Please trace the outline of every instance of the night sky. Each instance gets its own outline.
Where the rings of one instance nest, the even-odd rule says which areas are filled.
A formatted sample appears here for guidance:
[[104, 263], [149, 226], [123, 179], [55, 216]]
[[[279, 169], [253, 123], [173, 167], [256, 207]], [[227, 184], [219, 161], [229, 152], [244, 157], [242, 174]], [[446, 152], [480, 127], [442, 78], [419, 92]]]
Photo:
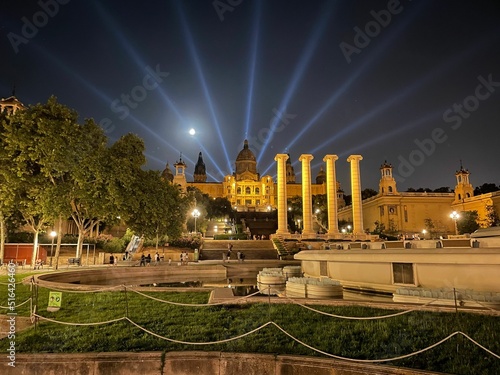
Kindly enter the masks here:
[[338, 154], [337, 177], [346, 193], [350, 193], [349, 164], [345, 161], [350, 154], [361, 154], [364, 159], [360, 164], [362, 188], [378, 189], [379, 167], [386, 160], [393, 165], [399, 189], [454, 187], [456, 170], [462, 165], [471, 172], [471, 184], [500, 183], [500, 1], [342, 1], [238, 0], [142, 1], [50, 0], [32, 1], [2, 0], [0, 15], [0, 97], [9, 97], [15, 85], [17, 97], [25, 104], [45, 103], [50, 95], [79, 112], [81, 119], [91, 117], [101, 124], [112, 142], [128, 132], [137, 133], [146, 143], [147, 168], [162, 170], [168, 161], [171, 165], [182, 155], [190, 182], [199, 151], [203, 152], [209, 181], [219, 181], [234, 170], [234, 161], [246, 137], [258, 160], [260, 175], [276, 173], [274, 154], [289, 152], [300, 182], [300, 154], [313, 153], [313, 179], [317, 174], [326, 154]]

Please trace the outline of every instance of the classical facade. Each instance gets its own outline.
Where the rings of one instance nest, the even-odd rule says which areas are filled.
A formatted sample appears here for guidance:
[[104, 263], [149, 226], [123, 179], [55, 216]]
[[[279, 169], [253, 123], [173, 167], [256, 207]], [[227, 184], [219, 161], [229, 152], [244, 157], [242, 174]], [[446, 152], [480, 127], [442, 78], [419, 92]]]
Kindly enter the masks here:
[[[174, 164], [174, 172], [173, 174], [168, 163], [162, 175], [185, 190], [189, 187], [194, 187], [214, 198], [221, 197], [227, 198], [238, 212], [248, 211], [263, 212], [277, 209], [277, 184], [271, 175], [261, 176], [258, 170], [256, 158], [250, 148], [247, 140], [245, 140], [243, 148], [235, 158], [235, 169], [232, 175], [226, 175], [222, 182], [207, 182], [206, 168], [201, 151], [198, 156], [193, 175], [193, 181], [187, 182], [185, 175], [186, 166], [182, 158]], [[287, 197], [302, 196], [302, 184], [296, 182], [296, 176], [289, 155], [285, 167]], [[311, 195], [326, 194], [325, 171], [321, 169], [311, 187]], [[337, 182], [337, 196], [339, 207], [344, 206], [343, 194]]]
[[[363, 226], [366, 230], [373, 231], [377, 222], [385, 227], [386, 231], [411, 235], [416, 234], [422, 236], [422, 232], [431, 223], [433, 227], [430, 231], [441, 234], [449, 234], [454, 233], [454, 222], [450, 217], [451, 211], [468, 211], [477, 210], [481, 224], [486, 225], [487, 207], [492, 206], [498, 214], [500, 210], [500, 192], [489, 193], [476, 196], [472, 195], [474, 190], [469, 180], [469, 172], [462, 167], [455, 174], [457, 182], [453, 193], [423, 192], [399, 192], [392, 173], [393, 169], [391, 164], [384, 162], [380, 168], [381, 175], [379, 183], [379, 190], [377, 195], [362, 201], [362, 208]], [[338, 219], [353, 223], [353, 209], [349, 206], [340, 209], [338, 213]]]

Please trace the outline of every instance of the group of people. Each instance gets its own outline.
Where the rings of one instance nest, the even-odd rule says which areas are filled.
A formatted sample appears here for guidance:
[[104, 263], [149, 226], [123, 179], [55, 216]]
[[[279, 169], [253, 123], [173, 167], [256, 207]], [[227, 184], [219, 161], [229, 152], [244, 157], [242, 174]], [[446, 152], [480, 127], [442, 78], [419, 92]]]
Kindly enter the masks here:
[[[152, 258], [150, 253], [146, 257], [143, 253], [141, 256], [140, 262], [140, 266], [150, 266], [152, 262]], [[157, 265], [160, 263], [161, 259], [161, 258], [158, 252], [157, 251], [154, 257], [155, 265]]]
[[[223, 256], [223, 261], [230, 260], [231, 260], [231, 256], [233, 247], [233, 244], [232, 243], [228, 243], [228, 248], [227, 252], [222, 254]], [[245, 257], [243, 253], [242, 252], [238, 250], [237, 255], [237, 259], [240, 263], [241, 262], [243, 261]]]
[[118, 256], [110, 255], [110, 257], [109, 264], [112, 265], [116, 266], [118, 262]]
[[187, 265], [189, 261], [189, 256], [187, 252], [188, 251], [182, 251], [180, 255], [180, 264], [183, 265]]

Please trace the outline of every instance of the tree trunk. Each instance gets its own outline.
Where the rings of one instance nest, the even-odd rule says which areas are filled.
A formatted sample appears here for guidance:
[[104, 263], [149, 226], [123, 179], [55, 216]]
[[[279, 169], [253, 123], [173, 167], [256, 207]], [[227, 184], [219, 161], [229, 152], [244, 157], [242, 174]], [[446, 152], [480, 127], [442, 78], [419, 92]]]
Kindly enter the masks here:
[[62, 226], [63, 220], [61, 216], [60, 216], [58, 221], [57, 234], [57, 242], [55, 254], [55, 260], [54, 258], [55, 263], [55, 267], [56, 271], [58, 269], [58, 265], [60, 253], [61, 246], [62, 240]]
[[83, 228], [79, 229], [79, 233], [78, 237], [76, 254], [76, 258], [81, 258], [82, 252], [83, 244], [85, 233], [85, 229]]
[[35, 230], [37, 231], [34, 231], [33, 254], [32, 255], [31, 266], [34, 270], [36, 262], [36, 261], [38, 257], [38, 246], [39, 230]]
[[4, 216], [1, 213], [0, 216], [0, 264], [3, 264], [3, 262], [5, 251], [4, 253], [5, 247], [5, 230], [6, 228]]

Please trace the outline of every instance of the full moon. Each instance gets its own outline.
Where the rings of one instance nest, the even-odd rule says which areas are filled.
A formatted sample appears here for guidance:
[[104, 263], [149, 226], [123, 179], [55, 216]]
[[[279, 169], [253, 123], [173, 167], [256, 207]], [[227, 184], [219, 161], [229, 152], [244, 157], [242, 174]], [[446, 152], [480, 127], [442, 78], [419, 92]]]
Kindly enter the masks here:
[[193, 128], [192, 127], [189, 131], [190, 136], [191, 135], [195, 135], [196, 133], [195, 129]]

